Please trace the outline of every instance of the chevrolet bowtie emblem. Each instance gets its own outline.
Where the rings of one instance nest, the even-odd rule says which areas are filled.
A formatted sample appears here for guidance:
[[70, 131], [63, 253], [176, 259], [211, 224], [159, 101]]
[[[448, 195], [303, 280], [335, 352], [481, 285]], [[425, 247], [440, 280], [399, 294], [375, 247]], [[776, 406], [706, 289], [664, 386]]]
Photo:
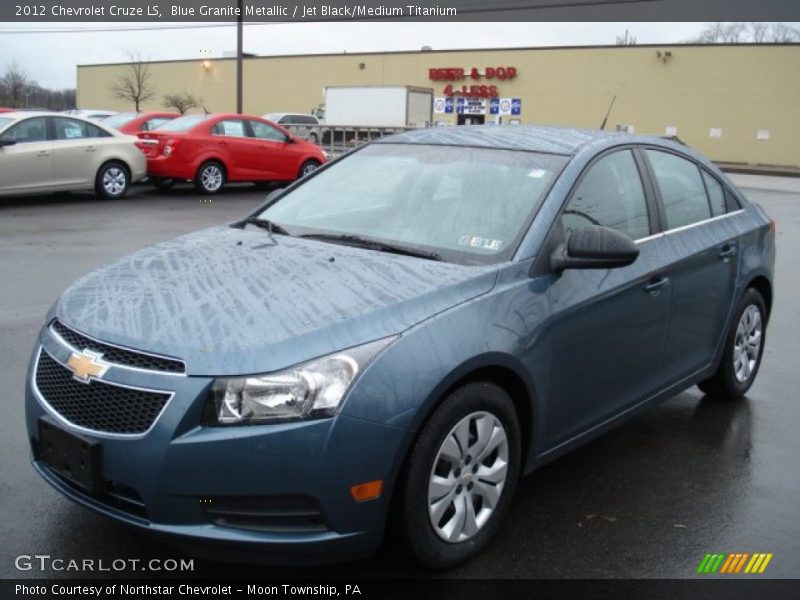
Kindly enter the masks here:
[[101, 379], [111, 365], [102, 359], [102, 355], [85, 349], [80, 354], [72, 353], [67, 362], [67, 366], [72, 370], [74, 379], [85, 383], [89, 383], [90, 379]]

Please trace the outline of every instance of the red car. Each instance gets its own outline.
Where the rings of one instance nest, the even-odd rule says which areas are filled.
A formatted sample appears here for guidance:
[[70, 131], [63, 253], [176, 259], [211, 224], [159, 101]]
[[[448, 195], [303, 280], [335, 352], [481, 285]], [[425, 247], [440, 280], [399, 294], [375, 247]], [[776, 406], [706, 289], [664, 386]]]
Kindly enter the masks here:
[[168, 122], [181, 116], [179, 113], [163, 112], [131, 112], [127, 113], [120, 113], [103, 119], [102, 123], [119, 131], [124, 134], [135, 135], [140, 132], [145, 131], [151, 131]]
[[227, 182], [293, 181], [314, 171], [326, 161], [326, 154], [317, 146], [295, 137], [288, 131], [262, 118], [236, 114], [195, 115], [183, 116], [165, 124], [154, 131], [139, 133], [137, 144], [148, 159], [148, 174], [158, 187], [166, 190], [177, 180], [192, 180], [200, 192], [211, 194], [219, 192]]
[[19, 109], [8, 108], [0, 107], [0, 113], [13, 112]]

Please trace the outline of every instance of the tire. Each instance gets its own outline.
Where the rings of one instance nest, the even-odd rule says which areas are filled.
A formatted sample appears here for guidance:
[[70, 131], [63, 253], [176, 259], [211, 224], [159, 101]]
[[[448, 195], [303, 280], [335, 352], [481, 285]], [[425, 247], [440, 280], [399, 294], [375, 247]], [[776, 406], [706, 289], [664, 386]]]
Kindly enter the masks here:
[[171, 191], [175, 184], [177, 180], [170, 178], [155, 178], [152, 182], [158, 191], [163, 192], [167, 192]]
[[95, 182], [95, 191], [98, 196], [107, 200], [114, 200], [122, 198], [126, 195], [131, 183], [131, 178], [130, 173], [126, 165], [117, 161], [111, 161], [101, 166], [96, 175]]
[[766, 308], [763, 298], [759, 292], [753, 288], [748, 288], [743, 295], [737, 307], [726, 338], [721, 360], [716, 372], [709, 378], [699, 383], [697, 387], [710, 396], [730, 400], [737, 400], [744, 396], [753, 383], [758, 372], [763, 354], [766, 329]]
[[202, 194], [211, 195], [219, 193], [225, 185], [226, 175], [224, 166], [218, 161], [211, 160], [203, 163], [199, 169], [195, 178], [195, 186]]
[[[397, 533], [418, 561], [431, 568], [447, 568], [462, 563], [480, 552], [497, 532], [510, 507], [520, 473], [521, 435], [514, 405], [508, 394], [496, 384], [476, 381], [456, 390], [434, 411], [413, 445], [400, 478], [395, 504]], [[479, 450], [486, 440], [491, 442], [486, 451]], [[468, 439], [466, 452], [461, 451], [464, 439]]]
[[315, 160], [306, 160], [300, 168], [298, 178], [302, 178], [312, 173], [317, 170], [320, 166], [319, 162]]

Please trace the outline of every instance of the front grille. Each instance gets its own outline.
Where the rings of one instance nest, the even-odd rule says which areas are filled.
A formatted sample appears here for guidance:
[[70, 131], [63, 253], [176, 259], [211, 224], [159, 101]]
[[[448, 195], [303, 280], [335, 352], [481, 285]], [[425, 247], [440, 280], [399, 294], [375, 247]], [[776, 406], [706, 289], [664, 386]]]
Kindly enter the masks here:
[[138, 390], [93, 380], [86, 384], [74, 379], [71, 371], [52, 358], [46, 351], [41, 350], [35, 377], [36, 385], [43, 398], [59, 415], [72, 424], [94, 431], [119, 434], [140, 434], [145, 432], [151, 427], [169, 399], [171, 394], [160, 392]]
[[102, 355], [105, 361], [123, 366], [169, 373], [185, 373], [185, 367], [181, 360], [165, 357], [155, 356], [106, 344], [90, 338], [77, 332], [56, 319], [51, 325], [51, 329], [66, 342], [79, 352], [86, 349]]

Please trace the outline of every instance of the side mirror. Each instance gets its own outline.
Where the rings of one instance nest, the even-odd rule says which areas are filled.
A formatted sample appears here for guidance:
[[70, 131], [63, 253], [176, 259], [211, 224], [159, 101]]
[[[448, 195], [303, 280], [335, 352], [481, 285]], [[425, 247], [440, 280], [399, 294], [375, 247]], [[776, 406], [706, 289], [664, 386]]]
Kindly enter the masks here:
[[286, 135], [285, 143], [287, 143], [291, 144], [296, 143], [296, 142], [295, 138], [291, 135]]
[[589, 226], [572, 231], [567, 244], [559, 244], [551, 258], [551, 267], [557, 271], [568, 269], [607, 269], [623, 267], [632, 264], [638, 256], [639, 250], [631, 239], [619, 232], [606, 227], [596, 226]]
[[3, 136], [1, 137], [0, 138], [0, 147], [11, 146], [16, 144], [17, 143], [16, 139], [13, 138], [9, 136]]

